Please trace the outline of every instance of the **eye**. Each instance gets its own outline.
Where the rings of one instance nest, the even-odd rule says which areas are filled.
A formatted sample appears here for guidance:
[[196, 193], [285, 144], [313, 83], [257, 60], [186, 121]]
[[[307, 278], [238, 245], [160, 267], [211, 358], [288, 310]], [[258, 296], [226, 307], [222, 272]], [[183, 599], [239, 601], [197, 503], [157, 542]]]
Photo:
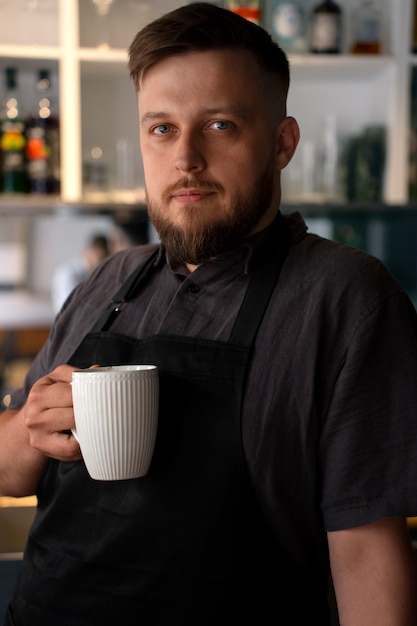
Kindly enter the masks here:
[[219, 130], [221, 131], [230, 129], [231, 125], [229, 122], [222, 120], [217, 120], [211, 124], [210, 127], [216, 129], [214, 130]]
[[163, 135], [169, 133], [171, 130], [171, 126], [167, 124], [161, 124], [157, 126], [156, 126], [152, 129], [152, 133], [158, 135]]

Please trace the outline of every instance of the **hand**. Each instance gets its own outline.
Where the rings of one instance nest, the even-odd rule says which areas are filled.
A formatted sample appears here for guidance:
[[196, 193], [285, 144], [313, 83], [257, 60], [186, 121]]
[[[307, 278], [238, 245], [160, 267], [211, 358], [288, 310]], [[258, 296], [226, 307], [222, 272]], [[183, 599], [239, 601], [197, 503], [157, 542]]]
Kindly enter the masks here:
[[54, 371], [38, 380], [33, 386], [28, 396], [25, 408], [25, 425], [28, 433], [30, 446], [47, 456], [62, 461], [75, 461], [81, 459], [81, 451], [78, 443], [71, 433], [71, 429], [75, 427], [72, 399], [71, 381], [72, 373], [76, 368], [68, 365], [60, 365]]

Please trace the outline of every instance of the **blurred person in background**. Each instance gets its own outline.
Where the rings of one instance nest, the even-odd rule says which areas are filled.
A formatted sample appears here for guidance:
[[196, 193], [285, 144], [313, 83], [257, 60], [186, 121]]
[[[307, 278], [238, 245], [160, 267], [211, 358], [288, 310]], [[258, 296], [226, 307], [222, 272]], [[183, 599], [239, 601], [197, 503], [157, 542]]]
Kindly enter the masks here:
[[78, 284], [82, 282], [97, 265], [103, 261], [110, 253], [109, 241], [107, 235], [103, 234], [93, 234], [80, 254], [58, 265], [53, 273], [51, 281], [51, 295], [53, 310], [57, 315], [68, 296]]

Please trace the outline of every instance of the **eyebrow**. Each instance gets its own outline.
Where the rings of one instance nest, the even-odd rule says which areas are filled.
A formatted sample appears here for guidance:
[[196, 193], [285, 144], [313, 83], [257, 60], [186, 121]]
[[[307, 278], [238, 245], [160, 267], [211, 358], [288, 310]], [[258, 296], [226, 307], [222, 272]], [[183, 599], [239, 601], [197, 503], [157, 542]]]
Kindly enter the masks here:
[[144, 115], [141, 119], [140, 122], [142, 124], [156, 120], [163, 118], [162, 119], [169, 117], [168, 113], [162, 111], [158, 112], [157, 111], [155, 112], [149, 112], [145, 114]]
[[[206, 109], [202, 112], [205, 115], [212, 115], [216, 116], [231, 115], [244, 119], [248, 117], [245, 110], [242, 107], [234, 105], [228, 105], [224, 106], [213, 107]], [[169, 118], [173, 115], [164, 111], [152, 111], [144, 114], [140, 121], [141, 125], [157, 120], [165, 119]]]

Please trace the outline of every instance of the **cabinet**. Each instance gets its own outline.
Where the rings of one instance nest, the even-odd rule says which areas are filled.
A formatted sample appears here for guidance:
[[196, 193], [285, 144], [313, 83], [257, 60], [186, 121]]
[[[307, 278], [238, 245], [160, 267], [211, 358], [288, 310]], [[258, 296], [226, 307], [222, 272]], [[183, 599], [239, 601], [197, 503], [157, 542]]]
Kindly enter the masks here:
[[[344, 30], [343, 49], [345, 53], [341, 55], [302, 55], [290, 57], [292, 72], [288, 112], [296, 117], [301, 127], [301, 141], [294, 161], [284, 173], [284, 183], [288, 184], [284, 191], [291, 200], [299, 200], [293, 190], [303, 189], [302, 173], [312, 146], [317, 150], [321, 149], [326, 120], [330, 116], [335, 116], [339, 139], [343, 140], [361, 133], [367, 125], [381, 125], [386, 127], [386, 161], [383, 192], [383, 201], [388, 204], [408, 202], [408, 180], [410, 75], [415, 59], [410, 53], [411, 47], [413, 0], [379, 0], [379, 6], [384, 9], [386, 29], [383, 55], [353, 55], [347, 53], [351, 42], [351, 21], [359, 0], [338, 0], [343, 9]], [[317, 3], [309, 2], [310, 7]]]
[[[8, 279], [37, 292], [47, 292], [52, 267], [70, 253], [68, 248], [81, 249], [88, 226], [108, 229], [112, 225], [100, 214], [113, 215], [121, 210], [136, 210], [144, 198], [144, 184], [138, 137], [138, 120], [135, 91], [127, 70], [127, 48], [138, 30], [150, 20], [182, 4], [185, 0], [103, 0], [109, 5], [108, 15], [102, 18], [96, 13], [97, 0], [3, 0], [0, 4], [0, 72], [11, 63], [19, 69], [25, 103], [29, 107], [32, 100], [35, 71], [41, 67], [50, 68], [60, 112], [62, 181], [60, 197], [38, 196], [0, 196], [0, 260], [5, 255], [14, 262], [1, 262], [1, 267], [14, 267], [17, 277], [3, 276], [0, 267], [0, 287]], [[290, 55], [291, 77], [288, 113], [298, 118], [301, 129], [301, 141], [293, 161], [283, 172], [283, 201], [290, 208], [296, 205], [305, 213], [305, 205], [326, 211], [326, 198], [319, 194], [307, 194], [303, 185], [311, 162], [316, 163], [322, 146], [324, 126], [329, 117], [336, 120], [337, 130], [343, 140], [360, 132], [368, 125], [377, 124], [386, 127], [387, 151], [382, 203], [395, 207], [408, 205], [410, 103], [412, 70], [417, 64], [417, 55], [411, 53], [414, 0], [378, 0], [385, 13], [386, 34], [382, 56], [348, 55], [351, 17], [360, 0], [339, 0], [344, 12], [345, 33], [342, 55]], [[271, 0], [263, 0], [263, 25], [269, 30]], [[311, 9], [316, 0], [304, 0], [307, 10]], [[84, 222], [75, 229], [75, 218], [69, 223], [71, 215]], [[350, 209], [343, 196], [338, 202]]]
[[[0, 5], [1, 32], [0, 39], [0, 70], [10, 63], [18, 67], [21, 79], [24, 103], [30, 103], [34, 80], [34, 71], [41, 66], [51, 69], [59, 103], [61, 122], [61, 149], [62, 181], [61, 202], [80, 202], [90, 190], [90, 199], [101, 201], [124, 201], [133, 202], [142, 197], [143, 179], [137, 141], [137, 118], [135, 93], [126, 68], [126, 49], [136, 32], [144, 23], [180, 3], [157, 0], [138, 2], [127, 0], [115, 0], [109, 4], [108, 16], [100, 17], [92, 0], [38, 0], [34, 2], [19, 0], [7, 0]], [[88, 183], [83, 186], [83, 174], [91, 163], [102, 172], [100, 184], [93, 191]], [[98, 46], [105, 25], [108, 46]], [[55, 203], [57, 199], [43, 198], [41, 204]], [[33, 199], [26, 199], [29, 206]], [[97, 160], [92, 157], [102, 154]]]
[[[107, 17], [99, 18], [94, 0], [5, 0], [0, 7], [2, 30], [0, 37], [0, 70], [12, 62], [20, 70], [26, 102], [30, 101], [34, 71], [41, 65], [52, 70], [61, 112], [61, 143], [62, 189], [60, 198], [20, 199], [27, 207], [91, 201], [134, 203], [143, 199], [143, 177], [137, 137], [138, 129], [135, 93], [126, 68], [126, 49], [141, 26], [166, 11], [181, 5], [182, 0], [112, 0]], [[330, 114], [336, 117], [339, 132], [345, 137], [359, 132], [369, 124], [382, 124], [387, 128], [387, 154], [383, 198], [386, 203], [406, 203], [408, 199], [409, 107], [411, 69], [417, 61], [411, 52], [413, 0], [379, 0], [385, 12], [387, 30], [384, 54], [379, 56], [327, 55], [295, 55], [290, 57], [292, 76], [288, 112], [299, 120], [303, 136], [295, 160], [284, 174], [284, 195], [295, 201], [299, 199], [293, 190], [301, 190], [300, 180], [309, 148], [320, 147], [325, 120]], [[340, 0], [345, 16], [345, 51], [348, 47], [350, 18], [359, 0]], [[268, 28], [270, 2], [264, 3], [264, 26]], [[0, 209], [7, 212], [11, 200], [3, 197], [0, 201]], [[304, 0], [309, 11], [315, 0]], [[104, 36], [107, 46], [101, 45]]]

